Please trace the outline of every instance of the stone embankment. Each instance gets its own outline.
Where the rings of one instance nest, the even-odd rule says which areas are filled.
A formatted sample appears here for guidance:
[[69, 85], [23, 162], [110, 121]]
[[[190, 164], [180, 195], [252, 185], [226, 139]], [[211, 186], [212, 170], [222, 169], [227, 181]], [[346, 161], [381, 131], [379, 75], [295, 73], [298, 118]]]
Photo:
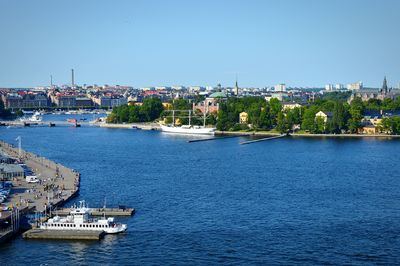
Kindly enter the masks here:
[[49, 206], [59, 206], [71, 198], [77, 195], [79, 191], [80, 173], [48, 159], [23, 150], [21, 150], [21, 154], [19, 154], [19, 150], [10, 144], [0, 141], [0, 150], [9, 155], [10, 157], [17, 158], [24, 164], [33, 171], [33, 174], [37, 176], [40, 182], [35, 183], [28, 183], [24, 178], [16, 178], [13, 182], [13, 188], [9, 198], [6, 204], [14, 207], [23, 208], [28, 207], [31, 209], [35, 208], [36, 211], [42, 212], [49, 209]]

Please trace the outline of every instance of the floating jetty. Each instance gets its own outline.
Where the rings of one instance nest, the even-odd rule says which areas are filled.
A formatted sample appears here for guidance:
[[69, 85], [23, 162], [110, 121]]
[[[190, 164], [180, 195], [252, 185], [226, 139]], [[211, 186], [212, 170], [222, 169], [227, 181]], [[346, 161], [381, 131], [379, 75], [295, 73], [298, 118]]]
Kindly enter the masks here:
[[105, 234], [104, 231], [74, 230], [54, 230], [36, 229], [32, 229], [27, 231], [22, 235], [24, 239], [42, 239], [65, 240], [99, 240], [103, 238]]
[[[92, 216], [104, 216], [102, 215], [111, 216], [131, 216], [135, 213], [135, 209], [133, 208], [90, 208], [90, 211], [89, 211]], [[70, 208], [61, 208], [54, 211], [52, 211], [58, 214], [56, 215], [65, 216], [69, 215], [69, 214], [72, 209]]]
[[231, 138], [243, 137], [247, 137], [251, 135], [248, 134], [246, 135], [235, 135], [225, 136], [209, 138], [199, 139], [188, 140], [188, 143], [200, 142], [207, 141], [217, 140]]
[[281, 138], [288, 136], [287, 134], [281, 134], [283, 135], [269, 137], [265, 138], [264, 138], [253, 140], [242, 142], [241, 141], [240, 145], [244, 145], [254, 143], [263, 141], [276, 139]]

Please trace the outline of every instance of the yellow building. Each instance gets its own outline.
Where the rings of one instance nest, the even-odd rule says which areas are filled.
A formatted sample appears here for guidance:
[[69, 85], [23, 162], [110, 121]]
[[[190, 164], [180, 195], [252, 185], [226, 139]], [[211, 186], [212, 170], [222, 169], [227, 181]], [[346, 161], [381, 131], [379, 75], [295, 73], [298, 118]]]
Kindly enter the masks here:
[[163, 102], [162, 104], [164, 108], [164, 109], [168, 110], [172, 109], [172, 103], [167, 102]]
[[378, 132], [377, 127], [373, 125], [367, 125], [369, 126], [365, 126], [359, 129], [359, 133], [364, 134], [377, 134]]
[[302, 106], [301, 104], [293, 102], [289, 102], [285, 103], [282, 103], [282, 106], [283, 110], [293, 110], [295, 108], [301, 108]]
[[328, 123], [327, 122], [331, 117], [332, 119], [332, 114], [331, 112], [327, 112], [319, 111], [317, 114], [316, 112], [315, 119], [321, 118], [324, 122], [324, 123]]
[[248, 124], [248, 113], [245, 112], [241, 112], [239, 115], [239, 120], [240, 124]]
[[141, 102], [129, 101], [128, 104], [130, 106], [140, 106], [144, 104]]

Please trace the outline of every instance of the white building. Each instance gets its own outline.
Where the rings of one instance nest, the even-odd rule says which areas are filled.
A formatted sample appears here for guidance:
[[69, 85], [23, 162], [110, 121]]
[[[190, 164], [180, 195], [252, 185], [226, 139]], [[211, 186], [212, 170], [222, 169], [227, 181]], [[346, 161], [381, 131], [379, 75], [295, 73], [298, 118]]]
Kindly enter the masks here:
[[143, 91], [152, 91], [156, 89], [153, 87], [141, 87], [143, 88], [139, 88]]
[[176, 90], [182, 90], [186, 87], [178, 85], [177, 85], [173, 86], [172, 85], [171, 89]]
[[204, 91], [204, 88], [200, 86], [190, 86], [189, 88], [189, 92], [193, 92], [191, 93], [195, 92]]
[[274, 90], [277, 92], [282, 92], [286, 91], [286, 85], [284, 84], [278, 84], [274, 86]]
[[333, 91], [334, 86], [332, 85], [334, 84], [329, 84], [325, 85], [325, 90], [328, 91]]
[[359, 90], [363, 88], [363, 84], [360, 80], [359, 82], [347, 84], [347, 89], [350, 90]]
[[335, 87], [336, 90], [342, 90], [344, 88], [343, 84], [336, 84]]

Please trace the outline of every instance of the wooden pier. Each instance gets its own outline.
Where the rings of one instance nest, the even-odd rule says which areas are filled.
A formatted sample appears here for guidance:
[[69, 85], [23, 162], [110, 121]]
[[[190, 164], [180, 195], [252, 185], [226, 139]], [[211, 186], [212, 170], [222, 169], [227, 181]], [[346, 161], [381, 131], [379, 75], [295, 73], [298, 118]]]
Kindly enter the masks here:
[[36, 229], [32, 229], [23, 233], [23, 239], [44, 239], [49, 240], [47, 239], [60, 240], [99, 240], [103, 238], [105, 233], [102, 231], [77, 230], [54, 230]]
[[[109, 216], [131, 216], [135, 213], [135, 209], [133, 208], [90, 208], [90, 214], [93, 216], [104, 216], [102, 215]], [[53, 213], [57, 213], [55, 214], [62, 216], [66, 216], [70, 214], [71, 208], [59, 208], [61, 209], [54, 210]]]

